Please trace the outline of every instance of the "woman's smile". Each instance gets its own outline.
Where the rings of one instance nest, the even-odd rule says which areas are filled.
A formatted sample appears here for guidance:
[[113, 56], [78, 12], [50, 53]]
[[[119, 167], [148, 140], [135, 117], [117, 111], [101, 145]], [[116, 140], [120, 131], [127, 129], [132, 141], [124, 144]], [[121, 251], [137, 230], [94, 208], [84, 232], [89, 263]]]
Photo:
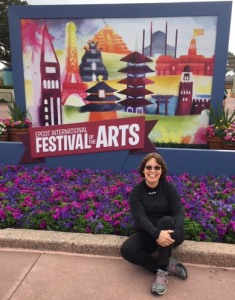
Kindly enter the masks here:
[[161, 175], [162, 173], [162, 169], [160, 165], [156, 162], [155, 158], [151, 158], [150, 160], [146, 162], [145, 168], [143, 172], [145, 176], [146, 180], [146, 184], [150, 187], [153, 188], [157, 186]]

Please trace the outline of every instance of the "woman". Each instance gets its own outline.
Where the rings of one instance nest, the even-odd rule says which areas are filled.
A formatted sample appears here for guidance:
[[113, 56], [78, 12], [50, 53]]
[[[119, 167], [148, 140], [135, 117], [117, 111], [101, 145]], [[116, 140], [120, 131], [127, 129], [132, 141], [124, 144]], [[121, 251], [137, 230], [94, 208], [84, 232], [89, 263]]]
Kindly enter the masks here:
[[[174, 185], [166, 180], [167, 167], [161, 156], [156, 153], [149, 153], [142, 161], [138, 169], [140, 176], [146, 179], [137, 184], [132, 190], [130, 194], [130, 209], [134, 219], [134, 231], [121, 247], [120, 251], [123, 258], [134, 264], [139, 265], [156, 274], [156, 279], [151, 288], [153, 294], [161, 295], [166, 292], [168, 279], [168, 275], [175, 275], [183, 279], [187, 278], [187, 271], [184, 265], [179, 263], [176, 259], [171, 256], [172, 248], [181, 245], [185, 239], [184, 220], [184, 213], [180, 197]], [[155, 251], [159, 252], [157, 258], [151, 255]]]

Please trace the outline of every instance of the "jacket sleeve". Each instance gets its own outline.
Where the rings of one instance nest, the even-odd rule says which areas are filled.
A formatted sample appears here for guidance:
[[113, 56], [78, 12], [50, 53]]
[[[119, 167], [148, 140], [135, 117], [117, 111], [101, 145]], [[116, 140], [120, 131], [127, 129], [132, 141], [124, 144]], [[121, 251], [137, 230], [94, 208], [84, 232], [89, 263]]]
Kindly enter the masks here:
[[144, 207], [140, 199], [141, 199], [141, 196], [139, 192], [136, 188], [133, 188], [130, 194], [130, 209], [135, 222], [136, 223], [144, 230], [148, 233], [155, 239], [157, 240], [159, 236], [161, 230], [153, 225], [149, 219], [148, 218]]
[[179, 237], [180, 233], [184, 226], [184, 220], [185, 216], [180, 196], [177, 190], [174, 185], [168, 182], [167, 183], [167, 198], [170, 204], [172, 216], [175, 221], [174, 233], [171, 234], [172, 239], [176, 240]]

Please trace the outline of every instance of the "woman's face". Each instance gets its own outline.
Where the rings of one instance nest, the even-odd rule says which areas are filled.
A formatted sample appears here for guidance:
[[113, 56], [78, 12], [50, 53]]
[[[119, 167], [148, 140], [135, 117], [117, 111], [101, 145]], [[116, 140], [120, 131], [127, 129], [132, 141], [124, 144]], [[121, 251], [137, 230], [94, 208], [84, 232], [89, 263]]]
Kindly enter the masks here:
[[145, 176], [146, 180], [146, 184], [150, 187], [153, 188], [157, 186], [161, 175], [162, 174], [162, 170], [161, 165], [160, 165], [156, 162], [155, 158], [151, 158], [151, 159], [147, 161], [143, 172]]

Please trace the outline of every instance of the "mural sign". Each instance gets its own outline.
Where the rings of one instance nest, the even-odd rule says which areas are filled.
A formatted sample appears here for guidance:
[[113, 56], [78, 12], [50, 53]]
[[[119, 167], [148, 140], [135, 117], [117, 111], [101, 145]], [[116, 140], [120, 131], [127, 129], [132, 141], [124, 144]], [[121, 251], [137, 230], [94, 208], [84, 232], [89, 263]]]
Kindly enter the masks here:
[[143, 117], [135, 117], [131, 119], [125, 118], [115, 120], [111, 120], [81, 123], [61, 125], [51, 126], [45, 126], [29, 128], [29, 133], [18, 135], [26, 147], [26, 150], [19, 164], [23, 164], [37, 162], [36, 158], [43, 159], [46, 157], [68, 155], [72, 155], [86, 153], [91, 153], [126, 150], [129, 150], [133, 153], [138, 153], [155, 152], [156, 149], [147, 137], [157, 121], [151, 121], [145, 122], [145, 118]]
[[[217, 28], [217, 16], [190, 16], [186, 17], [125, 18], [43, 19], [20, 19], [23, 56], [24, 78], [26, 105], [33, 117], [33, 127], [43, 127], [42, 132], [52, 132], [51, 126], [64, 126], [61, 128], [73, 128], [67, 124], [82, 123], [80, 128], [92, 128], [97, 126], [92, 122], [104, 122], [108, 120], [114, 124], [123, 119], [129, 119], [128, 124], [134, 124], [137, 117], [142, 116], [147, 121], [152, 120], [159, 121], [148, 136], [152, 142], [168, 142], [198, 144], [206, 144], [205, 128], [209, 121], [205, 110], [209, 108], [212, 89]], [[78, 151], [94, 151], [93, 145], [87, 139], [87, 147]], [[89, 129], [88, 135], [98, 136], [97, 128], [93, 131]], [[42, 144], [38, 145], [40, 152], [32, 152], [36, 157], [43, 149]], [[56, 138], [52, 133], [49, 138], [51, 142]]]

